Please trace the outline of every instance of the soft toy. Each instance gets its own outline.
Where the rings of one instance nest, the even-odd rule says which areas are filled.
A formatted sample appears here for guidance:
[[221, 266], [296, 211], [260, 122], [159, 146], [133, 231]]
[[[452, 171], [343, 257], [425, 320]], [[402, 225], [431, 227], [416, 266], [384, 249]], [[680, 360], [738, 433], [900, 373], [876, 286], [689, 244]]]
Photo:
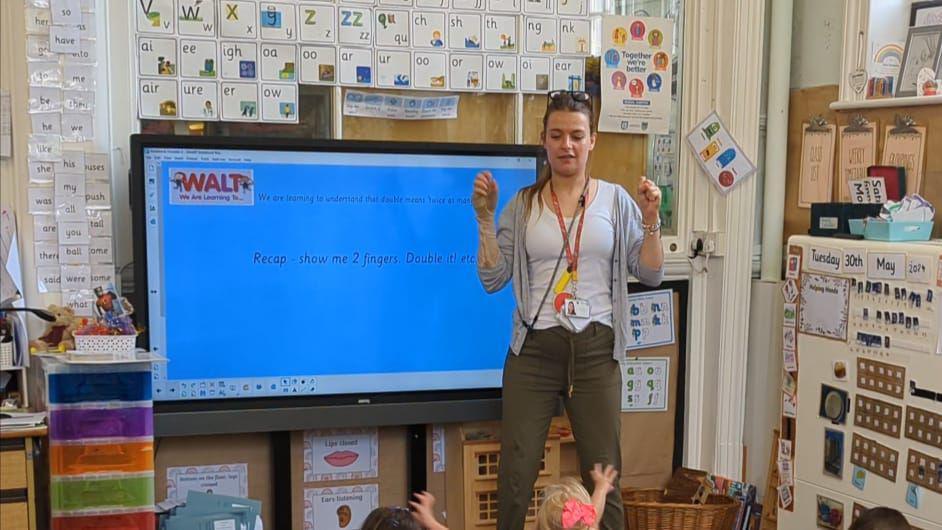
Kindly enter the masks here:
[[46, 309], [56, 317], [55, 321], [48, 324], [44, 333], [37, 339], [30, 342], [30, 352], [56, 351], [62, 352], [76, 348], [73, 334], [82, 324], [82, 319], [76, 317], [74, 312], [70, 307], [51, 305]]

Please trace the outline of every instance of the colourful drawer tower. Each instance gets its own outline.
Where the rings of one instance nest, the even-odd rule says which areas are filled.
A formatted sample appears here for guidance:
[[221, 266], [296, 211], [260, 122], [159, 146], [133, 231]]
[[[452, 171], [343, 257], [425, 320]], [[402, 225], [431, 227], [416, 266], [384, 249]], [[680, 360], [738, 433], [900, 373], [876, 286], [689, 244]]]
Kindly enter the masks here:
[[155, 527], [154, 508], [154, 473], [152, 375], [150, 363], [86, 364], [60, 362], [46, 358], [46, 373], [50, 452], [50, 495], [53, 530], [151, 530]]

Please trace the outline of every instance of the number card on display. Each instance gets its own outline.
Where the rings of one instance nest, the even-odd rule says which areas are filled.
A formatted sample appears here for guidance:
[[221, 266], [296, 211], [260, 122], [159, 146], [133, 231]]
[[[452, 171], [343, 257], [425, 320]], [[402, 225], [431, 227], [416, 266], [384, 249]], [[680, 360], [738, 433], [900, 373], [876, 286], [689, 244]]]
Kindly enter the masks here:
[[631, 358], [622, 363], [623, 374], [622, 411], [667, 411], [669, 385], [670, 359], [666, 357], [646, 357], [644, 358]]

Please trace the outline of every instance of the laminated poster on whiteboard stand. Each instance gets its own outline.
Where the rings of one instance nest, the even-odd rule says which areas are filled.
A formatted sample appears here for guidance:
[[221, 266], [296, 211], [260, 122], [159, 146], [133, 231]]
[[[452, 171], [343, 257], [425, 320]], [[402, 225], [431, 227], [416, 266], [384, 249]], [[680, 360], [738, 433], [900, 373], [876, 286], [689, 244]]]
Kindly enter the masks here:
[[629, 324], [630, 334], [626, 350], [634, 350], [672, 344], [675, 342], [672, 300], [673, 302], [673, 291], [668, 289], [629, 295]]
[[668, 410], [670, 363], [670, 357], [633, 357], [621, 362], [622, 377], [623, 381], [621, 410], [628, 412], [652, 412]]
[[688, 144], [701, 167], [708, 175], [719, 192], [724, 195], [734, 188], [740, 181], [748, 177], [756, 171], [756, 167], [733, 138], [719, 117], [714, 111], [696, 126], [687, 136]]

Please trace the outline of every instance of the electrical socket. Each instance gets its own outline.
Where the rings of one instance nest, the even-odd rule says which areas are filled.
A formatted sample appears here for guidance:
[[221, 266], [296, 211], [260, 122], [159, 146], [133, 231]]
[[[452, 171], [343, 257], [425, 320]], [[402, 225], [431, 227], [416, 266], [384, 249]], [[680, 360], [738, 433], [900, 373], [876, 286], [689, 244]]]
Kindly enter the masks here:
[[692, 231], [690, 239], [690, 246], [691, 252], [697, 252], [698, 248], [698, 241], [702, 242], [702, 246], [699, 249], [699, 253], [706, 254], [711, 254], [716, 252], [716, 234], [711, 232], [701, 231]]

